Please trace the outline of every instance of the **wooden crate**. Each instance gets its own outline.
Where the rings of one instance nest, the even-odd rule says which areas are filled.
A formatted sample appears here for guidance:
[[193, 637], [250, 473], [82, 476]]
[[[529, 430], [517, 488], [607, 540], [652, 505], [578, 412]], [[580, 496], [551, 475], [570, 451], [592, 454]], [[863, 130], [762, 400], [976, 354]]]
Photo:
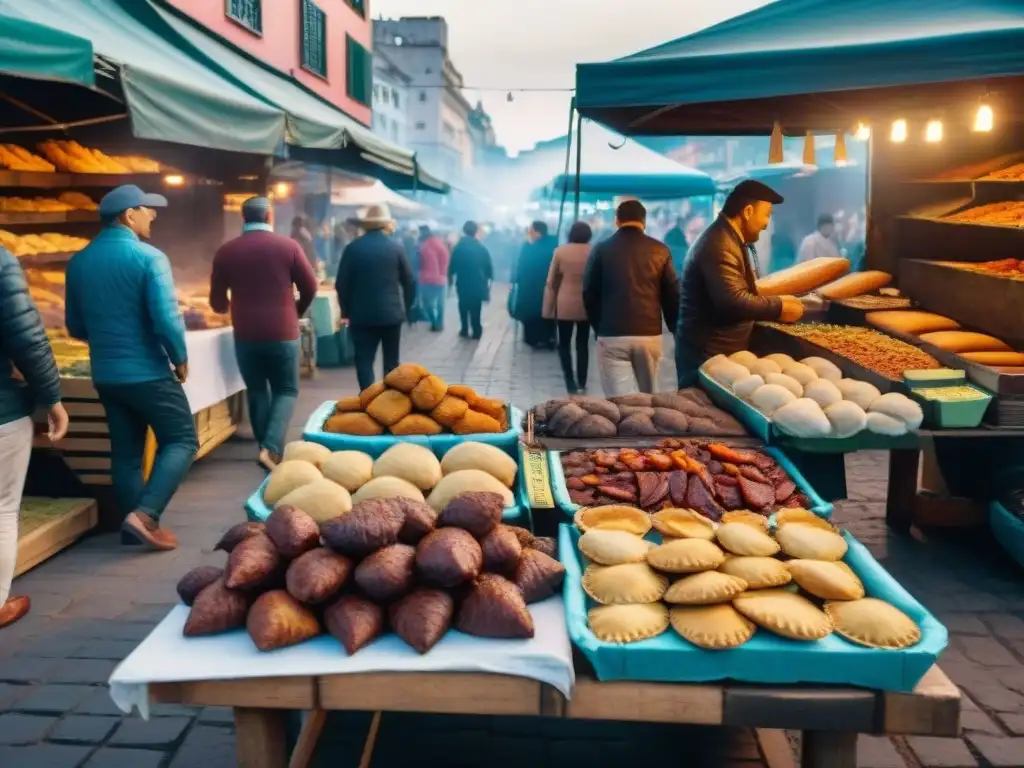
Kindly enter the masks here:
[[18, 553], [15, 570], [15, 576], [22, 574], [61, 551], [92, 530], [98, 524], [98, 510], [96, 502], [91, 499], [53, 499], [33, 497], [25, 497], [22, 501], [19, 523]]

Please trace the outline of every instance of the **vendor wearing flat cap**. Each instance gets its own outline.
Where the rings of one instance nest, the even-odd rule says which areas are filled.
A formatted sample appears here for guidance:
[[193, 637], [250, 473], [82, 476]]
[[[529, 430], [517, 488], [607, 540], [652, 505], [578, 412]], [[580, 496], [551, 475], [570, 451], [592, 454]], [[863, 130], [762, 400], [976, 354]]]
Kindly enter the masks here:
[[797, 322], [803, 315], [803, 303], [794, 296], [760, 296], [755, 283], [758, 277], [754, 244], [769, 224], [773, 206], [783, 203], [783, 197], [766, 185], [753, 180], [746, 180], [737, 185], [729, 195], [719, 216], [698, 239], [690, 250], [682, 271], [679, 318], [676, 330], [676, 359], [679, 388], [695, 385], [698, 368], [705, 360], [717, 354], [727, 355], [748, 348], [754, 321]]

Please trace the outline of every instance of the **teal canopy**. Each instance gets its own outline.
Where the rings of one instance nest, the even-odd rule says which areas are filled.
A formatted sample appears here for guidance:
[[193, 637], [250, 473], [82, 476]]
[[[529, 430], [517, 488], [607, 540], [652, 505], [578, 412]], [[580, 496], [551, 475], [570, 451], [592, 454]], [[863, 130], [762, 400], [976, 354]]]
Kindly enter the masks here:
[[0, 17], [24, 21], [90, 41], [93, 52], [117, 67], [134, 134], [138, 138], [257, 154], [270, 155], [282, 147], [285, 134], [285, 116], [281, 110], [256, 97], [212, 71], [156, 32], [141, 23], [114, 0], [0, 0]]
[[[580, 198], [590, 200], [609, 199], [619, 195], [631, 195], [644, 200], [657, 201], [680, 199], [713, 194], [715, 190], [714, 179], [702, 172], [681, 166], [678, 173], [645, 174], [583, 173], [579, 176]], [[543, 188], [543, 198], [559, 199], [564, 195], [575, 195], [576, 175], [559, 174]]]
[[91, 87], [95, 85], [92, 44], [87, 39], [43, 25], [7, 15], [0, 15], [0, 73], [22, 77], [62, 81]]
[[[769, 132], [776, 118], [790, 131], [847, 128], [867, 111], [910, 106], [908, 87], [915, 87], [916, 107], [947, 103], [964, 95], [984, 96], [989, 87], [998, 89], [1000, 79], [1024, 75], [1024, 4], [1019, 0], [780, 0], [690, 35], [617, 60], [577, 65], [577, 105], [581, 112], [625, 134], [745, 134]], [[815, 100], [793, 98], [810, 94], [828, 94]], [[959, 83], [955, 91], [943, 84]]]

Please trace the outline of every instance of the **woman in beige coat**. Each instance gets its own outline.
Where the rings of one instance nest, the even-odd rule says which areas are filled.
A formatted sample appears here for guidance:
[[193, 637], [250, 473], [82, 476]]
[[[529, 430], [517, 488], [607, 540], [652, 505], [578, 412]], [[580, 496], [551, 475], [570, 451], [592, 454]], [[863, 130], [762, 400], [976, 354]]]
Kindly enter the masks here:
[[[591, 249], [592, 230], [586, 222], [575, 222], [570, 231], [568, 244], [556, 248], [550, 267], [545, 289], [543, 312], [544, 319], [557, 319], [558, 350], [568, 392], [573, 395], [586, 388], [588, 363], [590, 327], [584, 306], [582, 288], [584, 272]], [[575, 330], [576, 374], [574, 377], [571, 353], [572, 336]]]

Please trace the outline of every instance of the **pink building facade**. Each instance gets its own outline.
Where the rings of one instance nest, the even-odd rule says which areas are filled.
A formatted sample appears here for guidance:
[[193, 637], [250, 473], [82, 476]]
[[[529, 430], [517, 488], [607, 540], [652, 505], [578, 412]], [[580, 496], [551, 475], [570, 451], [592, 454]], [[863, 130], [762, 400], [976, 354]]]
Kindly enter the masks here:
[[353, 118], [368, 126], [372, 124], [372, 36], [369, 0], [164, 0], [209, 30], [269, 65], [291, 76]]

